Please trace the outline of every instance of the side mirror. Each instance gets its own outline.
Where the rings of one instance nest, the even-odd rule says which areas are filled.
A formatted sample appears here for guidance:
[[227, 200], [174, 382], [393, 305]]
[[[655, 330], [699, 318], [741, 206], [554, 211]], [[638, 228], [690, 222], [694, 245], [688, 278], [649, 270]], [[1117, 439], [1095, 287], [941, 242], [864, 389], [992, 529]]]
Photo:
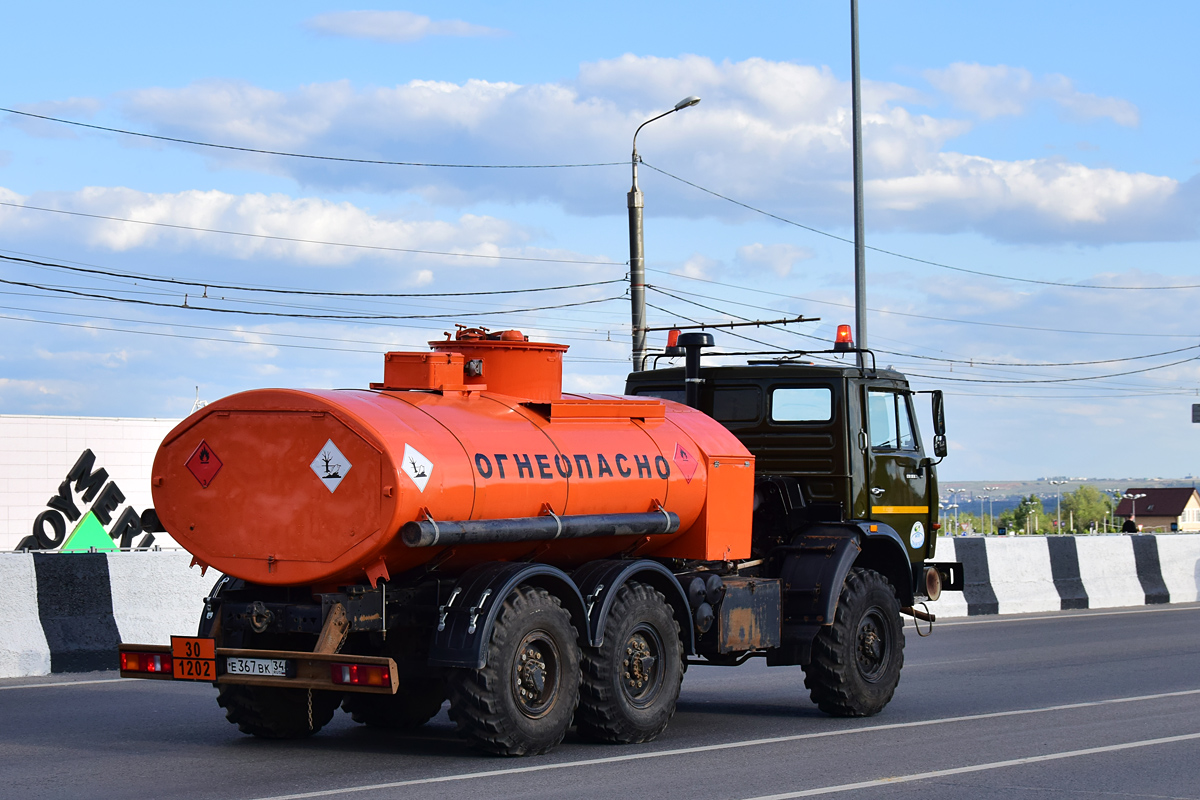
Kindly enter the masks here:
[[[944, 399], [942, 390], [934, 390], [932, 393], [932, 408], [934, 432], [936, 436], [942, 438], [942, 447], [944, 450], [946, 429], [944, 411]], [[937, 447], [935, 437], [935, 448]]]
[[945, 434], [936, 434], [934, 438], [934, 453], [939, 458], [944, 458], [948, 455], [947, 440]]

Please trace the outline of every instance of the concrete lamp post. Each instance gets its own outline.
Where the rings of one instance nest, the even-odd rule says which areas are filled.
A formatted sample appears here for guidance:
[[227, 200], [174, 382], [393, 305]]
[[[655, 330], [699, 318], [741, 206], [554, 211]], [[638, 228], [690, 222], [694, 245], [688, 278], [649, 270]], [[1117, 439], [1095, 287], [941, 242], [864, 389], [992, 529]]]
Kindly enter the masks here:
[[632, 158], [632, 186], [628, 196], [629, 235], [630, 243], [630, 290], [632, 310], [632, 359], [634, 371], [642, 371], [646, 356], [646, 335], [645, 276], [643, 226], [643, 196], [638, 185], [638, 163], [640, 159], [637, 150], [636, 141], [639, 131], [648, 124], [661, 118], [699, 103], [702, 98], [692, 95], [681, 100], [671, 109], [647, 120], [638, 126], [633, 137]]
[[[988, 495], [988, 533], [990, 534], [995, 532], [994, 516], [994, 496]], [[992, 492], [1001, 488], [997, 486], [983, 486], [984, 491]]]
[[959, 534], [962, 530], [959, 526], [959, 513], [958, 511], [960, 498], [956, 499], [956, 495], [966, 490], [945, 487], [949, 499], [953, 504], [946, 507], [955, 509], [955, 535]]
[[1056, 487], [1057, 507], [1057, 532], [1061, 534], [1062, 532], [1061, 519], [1061, 486], [1068, 483], [1068, 480], [1050, 480], [1049, 484]]

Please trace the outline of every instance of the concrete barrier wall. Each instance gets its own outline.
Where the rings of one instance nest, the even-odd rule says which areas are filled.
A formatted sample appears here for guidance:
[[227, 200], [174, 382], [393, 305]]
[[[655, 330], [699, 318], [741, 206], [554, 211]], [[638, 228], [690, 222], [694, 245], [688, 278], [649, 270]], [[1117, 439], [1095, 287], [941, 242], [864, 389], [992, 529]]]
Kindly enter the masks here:
[[188, 569], [192, 556], [183, 552], [130, 552], [122, 553], [0, 553], [0, 678], [110, 669], [116, 669], [116, 645], [122, 641], [168, 645], [172, 634], [194, 634], [205, 597], [218, 576], [212, 571], [202, 578], [199, 569]]
[[51, 667], [50, 650], [38, 616], [37, 584], [32, 554], [0, 554], [0, 649], [0, 678], [50, 674]]
[[963, 594], [947, 593], [929, 607], [939, 618], [1000, 613], [1025, 613], [1075, 609], [1118, 607], [1200, 600], [1200, 534], [1153, 535], [968, 537], [939, 537], [935, 557], [936, 561], [962, 561], [967, 580]]
[[[171, 635], [195, 632], [204, 599], [218, 576], [214, 571], [202, 577], [198, 568], [189, 569], [190, 555], [183, 552], [133, 552], [129, 553], [0, 553], [0, 678], [115, 668], [118, 641], [167, 644]], [[1200, 601], [1200, 534], [1150, 536], [939, 537], [935, 561], [963, 561], [967, 581], [963, 593], [947, 592], [929, 607], [938, 618]]]

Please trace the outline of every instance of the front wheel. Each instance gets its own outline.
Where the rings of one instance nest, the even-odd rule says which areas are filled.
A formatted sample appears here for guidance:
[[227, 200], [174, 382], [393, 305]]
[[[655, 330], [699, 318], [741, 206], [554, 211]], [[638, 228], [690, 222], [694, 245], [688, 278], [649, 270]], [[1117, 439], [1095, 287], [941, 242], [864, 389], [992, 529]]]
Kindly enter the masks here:
[[580, 673], [580, 652], [575, 628], [558, 599], [545, 590], [521, 585], [507, 597], [493, 628], [488, 648], [486, 665], [480, 669], [455, 669], [449, 674], [450, 715], [471, 744], [485, 752], [511, 756], [543, 754], [561, 742], [570, 725], [579, 701]]
[[663, 732], [674, 713], [683, 675], [683, 656], [679, 625], [663, 595], [649, 586], [632, 582], [621, 587], [608, 614], [602, 647], [584, 649], [581, 699], [576, 719], [579, 735], [597, 741], [620, 743], [648, 742]]
[[810, 691], [811, 698], [823, 712], [836, 716], [871, 716], [882, 710], [891, 699], [898, 684], [903, 663], [904, 638], [898, 600], [890, 583], [879, 572], [855, 567], [846, 577], [832, 625], [823, 627], [813, 642], [811, 662], [805, 666], [805, 685]]

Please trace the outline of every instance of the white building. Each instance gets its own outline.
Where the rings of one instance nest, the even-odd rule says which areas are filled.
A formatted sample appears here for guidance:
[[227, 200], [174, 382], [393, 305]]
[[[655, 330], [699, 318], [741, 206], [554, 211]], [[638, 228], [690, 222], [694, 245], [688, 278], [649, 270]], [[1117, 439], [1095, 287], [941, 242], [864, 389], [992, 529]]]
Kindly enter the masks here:
[[[48, 506], [48, 501], [58, 495], [61, 486], [84, 452], [90, 450], [94, 457], [91, 473], [104, 469], [110, 482], [116, 484], [125, 500], [116, 506], [106, 527], [110, 534], [124, 510], [131, 509], [138, 513], [153, 506], [150, 489], [151, 467], [157, 448], [165, 436], [180, 420], [162, 419], [71, 417], [20, 415], [0, 415], [0, 525], [0, 551], [11, 551], [34, 532], [34, 525], [43, 512], [59, 513]], [[71, 485], [72, 499], [80, 514], [85, 514], [98, 497], [86, 503]], [[174, 548], [176, 544], [166, 533], [156, 533], [154, 544]], [[68, 539], [77, 523], [60, 514]], [[41, 523], [46, 535], [53, 535], [55, 520], [47, 518]]]

